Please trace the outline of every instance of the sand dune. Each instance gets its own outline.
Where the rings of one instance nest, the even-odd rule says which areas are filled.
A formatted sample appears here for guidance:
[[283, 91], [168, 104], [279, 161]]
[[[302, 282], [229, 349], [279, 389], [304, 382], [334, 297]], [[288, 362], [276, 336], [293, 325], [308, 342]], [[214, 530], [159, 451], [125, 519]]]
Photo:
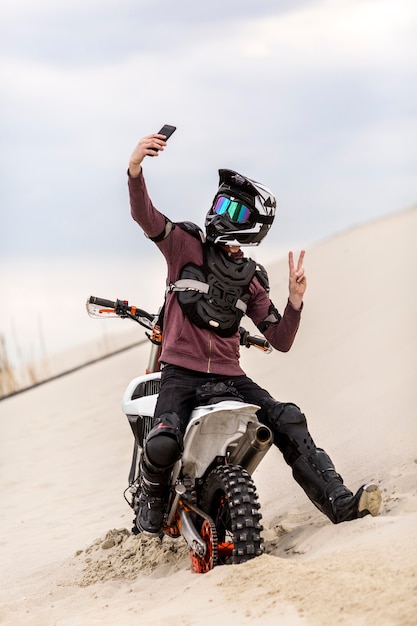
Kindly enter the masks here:
[[[131, 512], [121, 495], [126, 486], [132, 445], [130, 429], [120, 409], [120, 397], [129, 380], [145, 369], [149, 347], [139, 347], [0, 403], [2, 508], [0, 545], [2, 569], [0, 623], [6, 626], [133, 625], [143, 623], [179, 625], [246, 624], [403, 626], [417, 623], [417, 497], [416, 342], [417, 294], [415, 287], [417, 214], [416, 208], [351, 230], [308, 250], [305, 263], [309, 283], [300, 332], [291, 353], [265, 355], [245, 350], [241, 356], [247, 372], [279, 398], [296, 402], [307, 415], [314, 440], [329, 452], [344, 480], [354, 490], [369, 479], [378, 481], [385, 496], [381, 515], [334, 526], [315, 509], [300, 490], [278, 452], [272, 449], [254, 475], [262, 505], [266, 554], [241, 566], [218, 567], [206, 575], [191, 574], [187, 550], [181, 540], [154, 540], [130, 535]], [[285, 259], [269, 267], [273, 301], [281, 309], [286, 300], [287, 272]]]

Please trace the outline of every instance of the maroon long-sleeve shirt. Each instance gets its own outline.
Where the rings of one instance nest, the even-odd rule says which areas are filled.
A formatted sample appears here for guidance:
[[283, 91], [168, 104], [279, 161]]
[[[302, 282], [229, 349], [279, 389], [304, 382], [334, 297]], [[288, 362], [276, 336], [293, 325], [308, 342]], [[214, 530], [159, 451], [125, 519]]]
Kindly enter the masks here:
[[[185, 316], [179, 304], [175, 293], [167, 293], [161, 361], [196, 371], [232, 376], [244, 374], [239, 362], [239, 332], [228, 338], [221, 338], [213, 331], [197, 327]], [[203, 265], [203, 248], [201, 242], [181, 228], [175, 228], [166, 238], [156, 244], [166, 259], [167, 267], [167, 284], [177, 281], [184, 265], [191, 262], [197, 265]], [[132, 217], [149, 237], [157, 237], [165, 228], [165, 216], [154, 207], [148, 194], [142, 171], [136, 179], [129, 176], [128, 182]], [[284, 352], [288, 351], [292, 345], [299, 326], [301, 312], [295, 310], [288, 301], [280, 322], [271, 324], [263, 334], [275, 349]], [[257, 326], [268, 316], [271, 304], [267, 293], [255, 276], [250, 283], [250, 296], [246, 313]]]

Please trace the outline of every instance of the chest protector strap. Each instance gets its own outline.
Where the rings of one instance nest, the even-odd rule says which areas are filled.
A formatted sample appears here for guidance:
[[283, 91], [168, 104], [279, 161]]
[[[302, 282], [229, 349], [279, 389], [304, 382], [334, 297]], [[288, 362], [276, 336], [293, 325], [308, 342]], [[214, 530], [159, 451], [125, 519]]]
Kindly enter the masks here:
[[191, 263], [186, 264], [182, 269], [178, 280], [168, 286], [167, 292], [177, 292], [178, 301], [185, 315], [198, 327], [212, 330], [222, 337], [229, 337], [236, 333], [239, 327], [241, 319], [246, 312], [247, 306], [250, 296], [249, 287], [256, 270], [257, 266], [253, 260], [244, 258], [238, 259], [229, 258], [218, 246], [204, 244], [204, 262], [202, 266]]

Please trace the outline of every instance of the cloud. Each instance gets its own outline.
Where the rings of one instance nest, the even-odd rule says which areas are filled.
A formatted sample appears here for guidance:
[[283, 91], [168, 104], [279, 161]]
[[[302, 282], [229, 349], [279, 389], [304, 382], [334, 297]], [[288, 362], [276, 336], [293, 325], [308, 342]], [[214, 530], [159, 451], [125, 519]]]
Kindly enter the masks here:
[[[416, 116], [417, 8], [407, 0], [280, 3], [278, 12], [273, 1], [220, 3], [116, 2], [31, 3], [17, 0], [6, 5], [6, 23], [18, 27], [17, 38], [1, 38], [0, 80], [4, 97], [0, 103], [2, 188], [2, 254], [26, 252], [55, 254], [107, 249], [137, 249], [137, 235], [128, 215], [125, 172], [129, 155], [140, 136], [157, 130], [165, 121], [179, 126], [164, 155], [145, 165], [147, 180], [156, 204], [175, 218], [201, 221], [215, 191], [218, 167], [232, 167], [268, 184], [279, 195], [281, 228], [270, 235], [272, 240], [326, 236], [330, 228], [339, 229], [378, 211], [390, 211], [416, 201], [414, 182], [416, 151], [412, 138]], [[329, 218], [326, 189], [340, 200]]]
[[64, 3], [59, 4], [44, 0], [34, 3], [29, 0], [19, 0], [6, 4], [3, 13], [5, 39], [0, 44], [0, 50], [6, 48], [16, 56], [30, 58], [39, 62], [45, 61], [62, 66], [81, 66], [87, 64], [98, 65], [110, 61], [120, 61], [136, 51], [151, 51], [155, 54], [174, 53], [178, 49], [186, 49], [200, 39], [206, 29], [218, 27], [220, 33], [226, 29], [225, 36], [232, 32], [236, 24], [248, 18], [291, 11], [309, 0], [282, 0], [278, 8], [273, 0], [259, 0], [256, 4], [249, 0], [230, 0], [226, 3], [220, 0], [202, 4], [189, 0], [174, 3], [166, 1], [140, 0], [113, 0]]
[[[9, 0], [2, 3], [0, 26], [0, 207], [0, 251], [3, 297], [13, 305], [2, 312], [2, 331], [13, 318], [28, 347], [37, 333], [38, 315], [47, 317], [49, 350], [62, 348], [68, 334], [62, 327], [75, 329], [81, 342], [93, 331], [80, 308], [90, 291], [105, 297], [127, 297], [155, 285], [156, 301], [163, 281], [150, 280], [150, 271], [163, 272], [159, 252], [130, 219], [125, 173], [130, 153], [141, 136], [158, 130], [165, 121], [179, 127], [163, 154], [144, 163], [145, 177], [155, 205], [174, 219], [202, 223], [217, 186], [217, 168], [231, 167], [267, 184], [279, 198], [275, 225], [260, 248], [250, 252], [262, 263], [325, 238], [353, 225], [416, 203], [417, 59], [417, 6], [413, 0], [263, 1], [242, 0], [201, 3], [190, 0], [177, 2], [146, 0], [77, 0], [57, 3], [51, 0]], [[31, 303], [30, 321], [24, 304]], [[54, 267], [53, 277], [45, 268]], [[20, 299], [16, 311], [16, 290]]]
[[416, 28], [417, 8], [413, 2], [365, 1], [340, 0], [336, 3], [328, 0], [283, 16], [278, 15], [253, 21], [248, 27], [252, 36], [247, 45], [247, 53], [251, 54], [253, 39], [255, 40], [255, 52], [261, 50], [262, 44], [264, 58], [280, 50], [287, 54], [281, 56], [283, 64], [288, 57], [293, 68], [299, 65], [305, 72], [314, 69], [336, 67], [340, 70], [353, 67], [373, 68], [403, 60], [404, 53], [410, 45], [414, 50], [415, 42], [414, 37]]

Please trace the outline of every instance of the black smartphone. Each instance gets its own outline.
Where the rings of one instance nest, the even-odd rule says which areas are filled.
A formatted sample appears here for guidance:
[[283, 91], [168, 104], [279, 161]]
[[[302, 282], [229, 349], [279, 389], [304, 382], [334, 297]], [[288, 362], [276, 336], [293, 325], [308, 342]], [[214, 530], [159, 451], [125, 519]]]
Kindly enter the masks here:
[[167, 139], [175, 132], [176, 128], [175, 126], [165, 124], [158, 132], [158, 134], [161, 134], [166, 136], [166, 140]]
[[[175, 126], [170, 125], [166, 124], [158, 131], [158, 135], [159, 134], [165, 135], [166, 139], [167, 141], [171, 135], [175, 132], [176, 128]], [[154, 148], [149, 148], [152, 150], [156, 152], [158, 152], [158, 150]]]

